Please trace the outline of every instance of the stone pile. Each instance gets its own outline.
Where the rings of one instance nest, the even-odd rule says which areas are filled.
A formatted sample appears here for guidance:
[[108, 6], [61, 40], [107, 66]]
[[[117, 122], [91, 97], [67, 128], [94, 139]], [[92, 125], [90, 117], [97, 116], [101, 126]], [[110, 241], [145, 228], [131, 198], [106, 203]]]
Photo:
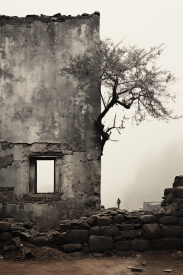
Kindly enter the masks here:
[[54, 230], [42, 232], [38, 232], [35, 223], [31, 222], [18, 222], [10, 218], [0, 222], [0, 251], [6, 251], [13, 248], [19, 249], [23, 242], [29, 242], [37, 246], [51, 246], [62, 250], [67, 253], [80, 251], [86, 254], [93, 252], [103, 253], [106, 255], [118, 254], [122, 251], [128, 250], [143, 251], [150, 249], [167, 249], [171, 250], [176, 249], [180, 251], [183, 247], [183, 176], [178, 176], [175, 180], [173, 188], [165, 189], [165, 193], [161, 209], [154, 211], [138, 211], [130, 212], [114, 208], [107, 209], [95, 214], [90, 217], [83, 217], [78, 220], [65, 220], [61, 221], [60, 226]]

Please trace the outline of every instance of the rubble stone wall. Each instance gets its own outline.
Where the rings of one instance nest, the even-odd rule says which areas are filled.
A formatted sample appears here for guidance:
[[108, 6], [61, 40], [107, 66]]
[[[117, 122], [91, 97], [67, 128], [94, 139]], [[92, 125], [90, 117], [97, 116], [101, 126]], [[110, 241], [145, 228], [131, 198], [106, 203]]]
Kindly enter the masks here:
[[[24, 18], [0, 16], [0, 144], [0, 203], [2, 203], [3, 213], [10, 214], [19, 220], [35, 220], [40, 227], [48, 226], [52, 228], [59, 224], [59, 220], [78, 218], [87, 212], [95, 211], [100, 208], [100, 136], [95, 127], [92, 117], [97, 117], [100, 112], [100, 95], [92, 82], [83, 89], [78, 89], [78, 80], [73, 78], [68, 79], [61, 76], [61, 69], [68, 64], [70, 57], [82, 53], [89, 47], [95, 44], [99, 39], [99, 12], [91, 15], [85, 14], [75, 17], [58, 14], [51, 16], [43, 16], [29, 15]], [[35, 181], [35, 167], [30, 165], [38, 157], [52, 157], [55, 161], [55, 194], [36, 194], [35, 188], [31, 182]]]
[[[0, 222], [0, 229], [1, 247], [3, 251], [4, 245], [15, 245], [16, 237], [18, 237], [19, 243], [26, 240], [37, 246], [53, 246], [67, 253], [79, 251], [86, 253], [96, 252], [103, 253], [107, 255], [111, 255], [115, 254], [120, 256], [126, 250], [144, 251], [150, 249], [182, 250], [183, 244], [183, 197], [182, 193], [183, 187], [183, 176], [175, 177], [174, 187], [170, 189], [165, 189], [165, 196], [163, 205], [159, 210], [151, 211], [141, 211], [129, 212], [126, 210], [122, 210], [115, 208], [104, 210], [89, 217], [83, 217], [79, 219], [67, 220], [62, 220], [59, 226], [53, 230], [38, 232], [35, 222], [23, 223], [14, 221], [10, 218]], [[165, 206], [165, 200], [168, 205]]]

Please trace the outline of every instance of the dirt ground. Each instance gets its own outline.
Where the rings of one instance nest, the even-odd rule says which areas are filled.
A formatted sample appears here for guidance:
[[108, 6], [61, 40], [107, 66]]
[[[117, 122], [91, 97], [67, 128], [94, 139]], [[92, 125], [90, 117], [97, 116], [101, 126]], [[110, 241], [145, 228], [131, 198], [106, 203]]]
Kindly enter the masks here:
[[[0, 275], [53, 275], [59, 274], [70, 275], [117, 275], [144, 274], [148, 275], [173, 274], [179, 275], [183, 274], [183, 252], [169, 251], [164, 250], [160, 251], [148, 251], [139, 253], [132, 251], [127, 251], [122, 253], [121, 257], [116, 256], [108, 257], [103, 257], [103, 255], [99, 253], [93, 253], [87, 256], [79, 252], [76, 252], [71, 254], [67, 254], [54, 248], [46, 247], [36, 248], [31, 247], [34, 254], [34, 258], [27, 258], [23, 259], [22, 255], [22, 251], [12, 251], [7, 253], [3, 253], [0, 257]], [[138, 267], [144, 270], [133, 271], [132, 267]]]

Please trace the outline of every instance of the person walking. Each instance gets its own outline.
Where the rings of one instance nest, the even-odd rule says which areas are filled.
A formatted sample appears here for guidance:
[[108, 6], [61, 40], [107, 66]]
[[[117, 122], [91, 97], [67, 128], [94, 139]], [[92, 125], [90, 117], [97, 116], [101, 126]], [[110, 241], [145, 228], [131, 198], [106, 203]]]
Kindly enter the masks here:
[[119, 209], [120, 207], [120, 205], [121, 201], [118, 197], [117, 201], [117, 205]]

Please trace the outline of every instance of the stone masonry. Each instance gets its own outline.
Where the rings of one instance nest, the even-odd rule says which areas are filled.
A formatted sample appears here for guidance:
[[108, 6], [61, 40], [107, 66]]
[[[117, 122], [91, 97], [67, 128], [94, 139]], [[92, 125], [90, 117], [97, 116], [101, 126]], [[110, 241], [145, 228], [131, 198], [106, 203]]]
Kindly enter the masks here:
[[[111, 208], [97, 213], [89, 217], [83, 217], [79, 219], [67, 220], [62, 220], [59, 226], [53, 230], [49, 231], [48, 230], [38, 231], [35, 222], [18, 222], [9, 218], [0, 222], [1, 251], [6, 251], [8, 245], [16, 250], [16, 242], [20, 243], [29, 242], [37, 246], [52, 246], [62, 250], [66, 253], [70, 253], [79, 251], [85, 254], [96, 252], [111, 256], [115, 254], [119, 256], [123, 256], [123, 251], [131, 250], [141, 252], [150, 249], [182, 250], [183, 246], [183, 197], [180, 190], [183, 188], [183, 176], [175, 177], [174, 187], [170, 189], [165, 189], [166, 198], [164, 198], [163, 206], [159, 210], [149, 211], [140, 211], [130, 212], [115, 208]], [[166, 200], [167, 205], [164, 204]]]
[[[62, 68], [68, 65], [71, 56], [84, 53], [86, 49], [99, 41], [99, 24], [100, 14], [97, 12], [91, 15], [85, 14], [76, 17], [57, 14], [53, 16], [38, 15], [28, 15], [22, 18], [5, 16], [0, 16], [0, 145], [0, 203], [2, 211], [2, 216], [9, 215], [21, 221], [27, 221], [34, 220], [40, 229], [47, 227], [52, 228], [58, 225], [60, 220], [78, 218], [84, 215], [93, 213], [100, 209], [100, 135], [95, 127], [92, 117], [98, 116], [100, 112], [100, 96], [93, 82], [81, 90], [77, 79], [68, 79], [61, 76]], [[36, 162], [41, 158], [54, 160], [54, 193], [37, 193], [37, 177]]]

